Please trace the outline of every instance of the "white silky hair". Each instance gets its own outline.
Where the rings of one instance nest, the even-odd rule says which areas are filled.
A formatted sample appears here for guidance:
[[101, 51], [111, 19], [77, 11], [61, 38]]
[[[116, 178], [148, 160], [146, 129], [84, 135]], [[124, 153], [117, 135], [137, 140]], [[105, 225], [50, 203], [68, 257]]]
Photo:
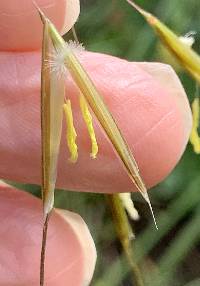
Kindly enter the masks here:
[[67, 76], [66, 75], [68, 74], [67, 66], [66, 68], [65, 62], [66, 54], [67, 54], [69, 49], [73, 51], [73, 52], [76, 56], [80, 56], [85, 49], [82, 43], [78, 43], [75, 41], [69, 40], [69, 41], [64, 48], [63, 46], [61, 49], [56, 49], [52, 47], [52, 51], [49, 56], [49, 58], [46, 62], [46, 68], [50, 69], [52, 71], [51, 72], [55, 73], [58, 79], [60, 79]]

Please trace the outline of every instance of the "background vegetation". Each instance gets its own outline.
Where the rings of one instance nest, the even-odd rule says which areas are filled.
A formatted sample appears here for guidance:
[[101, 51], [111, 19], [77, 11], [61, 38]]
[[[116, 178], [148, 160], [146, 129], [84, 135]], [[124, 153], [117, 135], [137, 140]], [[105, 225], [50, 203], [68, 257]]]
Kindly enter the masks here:
[[[183, 157], [175, 169], [167, 179], [151, 191], [151, 196], [159, 227], [159, 231], [155, 231], [148, 208], [140, 198], [140, 196], [134, 195], [134, 199], [141, 215], [141, 220], [133, 225], [137, 237], [134, 243], [134, 251], [145, 278], [145, 285], [160, 286], [195, 286], [200, 285], [200, 177], [200, 157], [194, 154], [190, 143]], [[157, 38], [152, 30], [140, 15], [128, 6], [125, 0], [81, 0], [82, 10], [79, 21], [76, 26], [79, 39], [89, 50], [107, 53], [134, 61], [165, 61], [161, 56]], [[64, 208], [80, 213], [87, 223], [92, 233], [98, 252], [98, 261], [92, 285], [99, 286], [131, 285], [128, 268], [124, 261], [107, 206], [103, 195], [66, 192], [60, 191], [56, 193], [56, 206]], [[181, 36], [192, 30], [197, 32], [194, 48], [200, 52], [200, 29], [199, 20], [200, 2], [196, 0], [154, 0], [148, 1], [140, 0], [136, 2], [156, 15]], [[179, 70], [179, 74], [190, 100], [194, 98], [195, 88], [195, 82], [185, 73]], [[23, 186], [26, 190], [38, 194], [39, 186]]]

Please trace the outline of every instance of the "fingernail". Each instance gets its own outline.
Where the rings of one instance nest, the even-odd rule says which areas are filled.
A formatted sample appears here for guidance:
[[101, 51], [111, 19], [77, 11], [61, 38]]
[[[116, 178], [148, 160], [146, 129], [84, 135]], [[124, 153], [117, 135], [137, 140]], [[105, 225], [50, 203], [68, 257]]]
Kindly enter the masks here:
[[77, 20], [80, 12], [80, 1], [78, 0], [67, 0], [66, 3], [66, 10], [64, 22], [63, 27], [61, 31], [61, 34], [65, 34], [66, 33], [70, 30]]

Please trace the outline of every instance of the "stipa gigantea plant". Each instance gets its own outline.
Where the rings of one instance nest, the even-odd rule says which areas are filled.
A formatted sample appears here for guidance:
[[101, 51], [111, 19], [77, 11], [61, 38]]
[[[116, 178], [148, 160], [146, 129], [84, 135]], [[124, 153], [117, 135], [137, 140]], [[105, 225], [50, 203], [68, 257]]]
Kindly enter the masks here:
[[[36, 6], [40, 15], [43, 25], [42, 73], [41, 78], [41, 107], [42, 129], [42, 191], [44, 214], [44, 218], [43, 239], [41, 255], [40, 286], [44, 285], [45, 254], [48, 223], [54, 203], [54, 191], [56, 182], [57, 164], [62, 127], [63, 106], [65, 112], [69, 130], [67, 136], [68, 145], [71, 152], [71, 160], [76, 161], [78, 156], [76, 142], [76, 132], [73, 125], [73, 119], [70, 101], [65, 101], [65, 82], [64, 78], [66, 70], [69, 72], [80, 91], [80, 107], [90, 135], [92, 148], [91, 156], [95, 159], [98, 149], [89, 108], [92, 110], [107, 136], [130, 178], [149, 206], [156, 224], [146, 187], [139, 173], [139, 169], [135, 160], [123, 136], [114, 119], [94, 85], [68, 44], [62, 38], [51, 21], [46, 17], [40, 9]], [[129, 250], [130, 246], [128, 242], [124, 240], [123, 245], [126, 252], [130, 259]], [[115, 206], [121, 206], [121, 199], [116, 195]], [[129, 237], [129, 228], [127, 225], [125, 232], [125, 236]], [[123, 218], [122, 222], [128, 225], [127, 218]], [[138, 271], [133, 264], [134, 271], [138, 273]], [[138, 278], [138, 285], [142, 285]], [[117, 207], [115, 209], [119, 214]], [[120, 214], [120, 217], [125, 217]]]
[[[177, 59], [179, 63], [195, 80], [199, 87], [200, 81], [200, 56], [193, 50], [192, 45], [194, 42], [194, 37], [195, 32], [190, 32], [183, 37], [182, 36], [178, 36], [170, 29], [156, 17], [150, 13], [146, 11], [139, 6], [132, 0], [125, 0], [141, 14], [155, 31], [161, 41], [171, 54], [173, 56]], [[200, 137], [198, 132], [200, 115], [200, 111], [199, 94], [196, 95], [192, 105], [193, 120], [193, 124], [192, 131], [190, 137], [190, 141], [193, 146], [194, 152], [198, 154], [200, 153]]]
[[153, 15], [140, 7], [133, 1], [129, 0], [126, 0], [129, 4], [137, 10], [146, 20], [149, 24], [155, 31], [159, 37], [162, 42], [178, 60], [181, 65], [190, 73], [193, 78], [199, 82], [200, 82], [200, 58], [198, 54], [193, 50], [190, 44], [189, 44], [192, 38], [190, 36], [190, 41], [187, 40], [182, 37], [177, 36], [176, 34], [157, 18]]

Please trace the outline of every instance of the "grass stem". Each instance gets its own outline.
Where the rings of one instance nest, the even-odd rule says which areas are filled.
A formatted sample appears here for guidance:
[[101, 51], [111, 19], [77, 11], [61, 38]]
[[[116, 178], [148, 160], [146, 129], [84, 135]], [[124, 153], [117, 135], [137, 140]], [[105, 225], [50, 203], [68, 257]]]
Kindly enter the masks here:
[[126, 212], [122, 204], [119, 194], [108, 194], [110, 195], [106, 195], [106, 198], [112, 214], [113, 220], [117, 235], [122, 247], [131, 271], [132, 273], [133, 286], [144, 286], [144, 284], [141, 272], [135, 260], [134, 261], [133, 249], [132, 244], [133, 246], [133, 241], [134, 235], [130, 225], [128, 219]]
[[43, 226], [42, 244], [41, 249], [40, 267], [40, 286], [44, 286], [45, 270], [45, 264], [46, 248], [47, 237], [48, 229], [48, 225], [51, 213], [52, 212], [48, 213], [45, 217], [45, 220]]

